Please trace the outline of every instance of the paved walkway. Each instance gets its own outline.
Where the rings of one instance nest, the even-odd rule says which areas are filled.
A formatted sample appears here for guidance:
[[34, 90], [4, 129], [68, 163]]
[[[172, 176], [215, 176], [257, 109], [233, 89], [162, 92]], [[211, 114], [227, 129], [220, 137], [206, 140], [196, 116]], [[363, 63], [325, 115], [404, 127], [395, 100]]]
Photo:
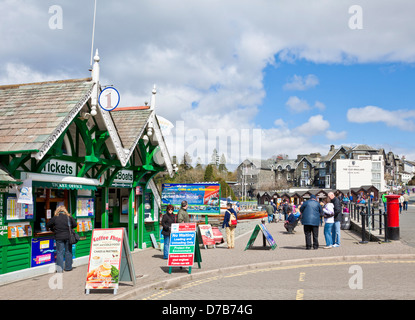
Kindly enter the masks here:
[[239, 222], [235, 249], [227, 249], [226, 245], [221, 245], [215, 248], [201, 249], [202, 261], [200, 270], [195, 264], [190, 275], [187, 268], [173, 268], [173, 272], [169, 275], [166, 260], [162, 260], [162, 251], [151, 248], [135, 251], [132, 255], [137, 281], [135, 286], [128, 282], [121, 283], [117, 294], [107, 293], [92, 293], [86, 296], [84, 289], [87, 270], [87, 266], [78, 266], [71, 271], [60, 274], [48, 274], [0, 286], [0, 299], [25, 299], [57, 300], [61, 299], [84, 300], [134, 299], [136, 295], [179, 285], [184, 281], [199, 279], [225, 272], [237, 272], [243, 270], [281, 264], [310, 263], [327, 260], [335, 260], [340, 261], [356, 259], [415, 259], [415, 248], [407, 245], [400, 241], [395, 241], [388, 243], [371, 242], [366, 244], [360, 244], [360, 235], [348, 230], [342, 230], [341, 246], [337, 248], [327, 249], [322, 248], [325, 244], [323, 233], [323, 228], [320, 228], [319, 239], [321, 248], [317, 250], [305, 250], [305, 240], [302, 226], [297, 226], [295, 234], [287, 234], [282, 223], [272, 223], [266, 225], [278, 246], [275, 250], [262, 247], [263, 240], [260, 233], [252, 249], [244, 251], [246, 245], [256, 224], [261, 222], [257, 220]]

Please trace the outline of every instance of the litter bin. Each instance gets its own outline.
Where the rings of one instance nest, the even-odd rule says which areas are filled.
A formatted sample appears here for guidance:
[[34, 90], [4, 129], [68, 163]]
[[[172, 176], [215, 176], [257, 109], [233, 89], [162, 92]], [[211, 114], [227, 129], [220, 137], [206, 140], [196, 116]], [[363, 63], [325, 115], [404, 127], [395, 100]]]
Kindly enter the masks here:
[[341, 224], [341, 230], [349, 230], [351, 226], [350, 215], [349, 211], [347, 207], [346, 206], [343, 210]]

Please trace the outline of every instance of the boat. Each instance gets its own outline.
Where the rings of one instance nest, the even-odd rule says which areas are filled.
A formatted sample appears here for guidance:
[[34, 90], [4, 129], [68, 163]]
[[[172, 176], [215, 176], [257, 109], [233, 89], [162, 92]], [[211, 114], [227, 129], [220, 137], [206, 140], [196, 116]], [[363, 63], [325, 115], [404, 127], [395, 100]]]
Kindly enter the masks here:
[[[264, 210], [260, 211], [241, 211], [237, 213], [237, 218], [238, 220], [257, 219], [264, 218], [268, 216], [267, 212]], [[215, 215], [208, 215], [209, 217], [216, 218], [223, 220], [224, 218], [224, 212], [223, 214]]]

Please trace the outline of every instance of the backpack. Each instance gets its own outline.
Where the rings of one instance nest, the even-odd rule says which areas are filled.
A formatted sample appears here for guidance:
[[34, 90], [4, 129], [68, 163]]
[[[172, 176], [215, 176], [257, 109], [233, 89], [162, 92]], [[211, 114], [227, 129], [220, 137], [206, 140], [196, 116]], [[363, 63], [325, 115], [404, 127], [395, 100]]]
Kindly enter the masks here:
[[232, 227], [236, 227], [237, 223], [237, 219], [235, 215], [229, 211], [228, 211], [230, 214], [229, 226]]

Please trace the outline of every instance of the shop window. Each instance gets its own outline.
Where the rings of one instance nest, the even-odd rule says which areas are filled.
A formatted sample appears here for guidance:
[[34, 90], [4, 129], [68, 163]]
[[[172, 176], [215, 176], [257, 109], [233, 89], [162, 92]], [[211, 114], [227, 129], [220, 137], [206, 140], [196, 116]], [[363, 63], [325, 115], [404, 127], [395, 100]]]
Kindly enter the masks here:
[[35, 214], [34, 229], [35, 233], [50, 233], [46, 228], [46, 224], [53, 216], [55, 211], [58, 206], [63, 205], [69, 210], [68, 204], [69, 194], [68, 190], [55, 189], [41, 188], [36, 188], [35, 191], [36, 202], [35, 209]]

